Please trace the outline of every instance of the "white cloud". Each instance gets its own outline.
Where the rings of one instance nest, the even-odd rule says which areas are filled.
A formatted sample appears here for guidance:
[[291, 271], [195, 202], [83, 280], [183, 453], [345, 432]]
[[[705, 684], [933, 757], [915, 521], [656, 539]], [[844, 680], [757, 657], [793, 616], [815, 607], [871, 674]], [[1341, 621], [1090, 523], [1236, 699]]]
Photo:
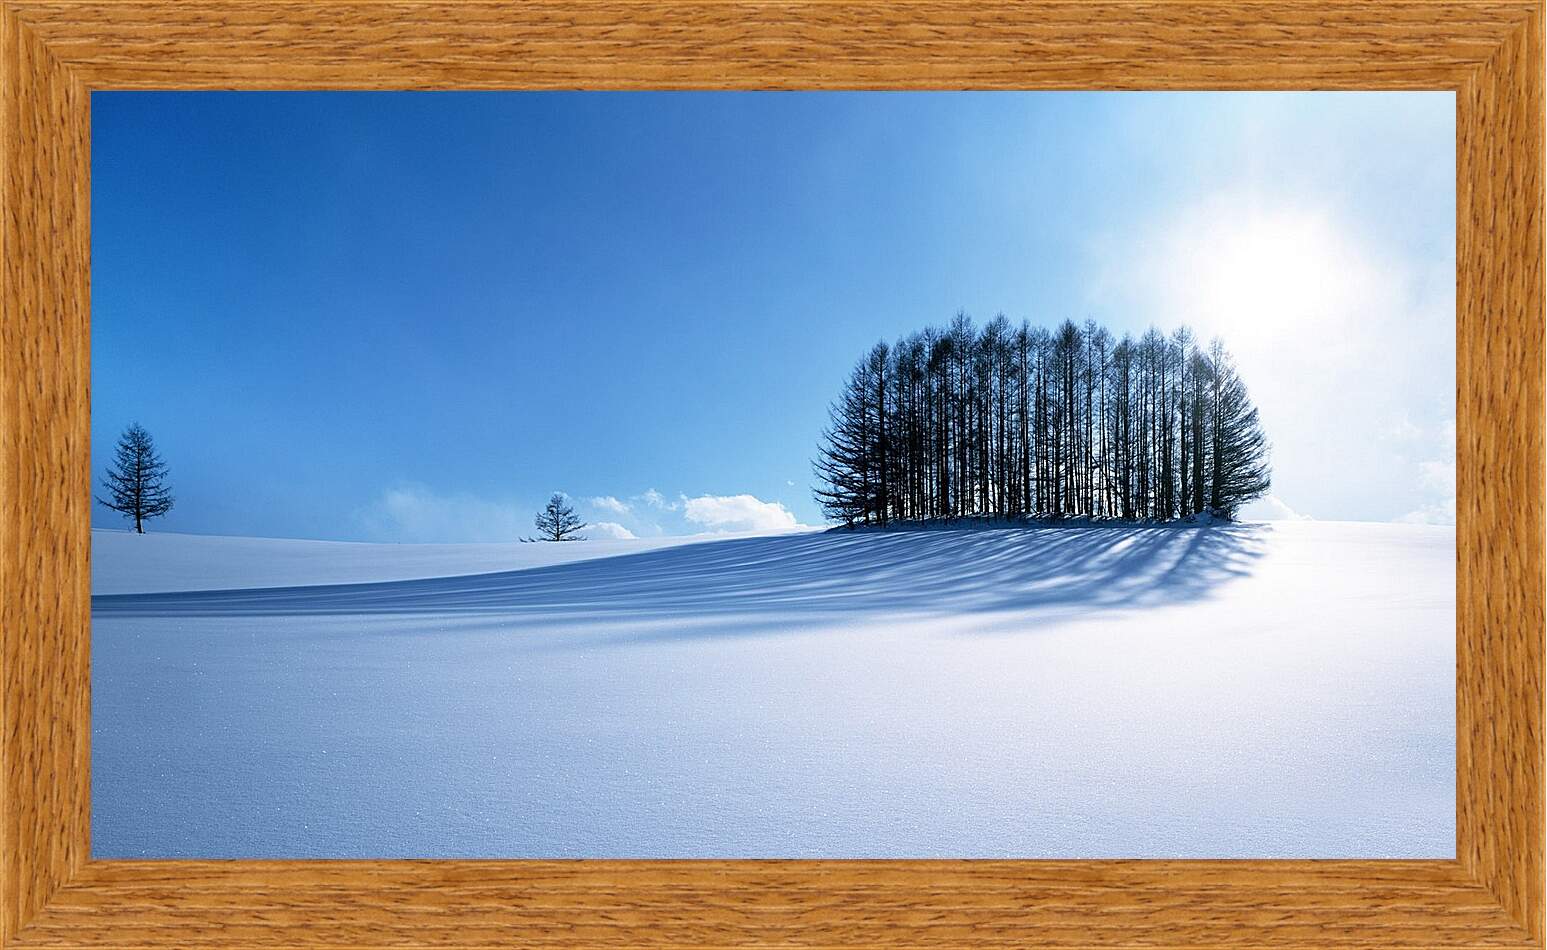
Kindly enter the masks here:
[[1276, 495], [1270, 494], [1246, 506], [1241, 515], [1242, 520], [1283, 521], [1311, 520], [1310, 516], [1299, 513]]
[[1454, 525], [1456, 521], [1456, 498], [1452, 496], [1444, 501], [1409, 512], [1394, 520], [1402, 523], [1417, 524]]
[[631, 511], [631, 507], [628, 503], [624, 502], [613, 496], [601, 496], [590, 499], [590, 504], [595, 508], [622, 515], [627, 514]]
[[768, 531], [794, 528], [800, 526], [794, 515], [780, 503], [762, 501], [749, 493], [730, 496], [703, 495], [695, 498], [683, 498], [682, 503], [684, 515], [689, 522], [717, 532]]
[[1416, 468], [1420, 483], [1434, 500], [1397, 518], [1399, 522], [1430, 524], [1455, 524], [1457, 501], [1456, 497], [1455, 426], [1454, 418], [1441, 425], [1433, 439], [1441, 457], [1418, 461]]
[[371, 504], [357, 514], [367, 535], [382, 541], [418, 543], [448, 543], [514, 541], [532, 529], [532, 512], [523, 506], [461, 494], [441, 494], [421, 485], [406, 484], [387, 489]]
[[1404, 413], [1399, 419], [1390, 426], [1384, 434], [1386, 438], [1405, 443], [1412, 442], [1422, 437], [1423, 430], [1412, 421], [1408, 414]]
[[1454, 494], [1456, 479], [1456, 465], [1454, 458], [1441, 460], [1427, 460], [1419, 463], [1419, 470], [1421, 481], [1426, 487]]
[[763, 500], [751, 494], [712, 495], [706, 494], [691, 498], [680, 492], [673, 498], [654, 488], [633, 494], [621, 493], [589, 496], [584, 500], [595, 519], [588, 529], [593, 537], [624, 538], [641, 538], [710, 533], [728, 533], [784, 530], [800, 527], [795, 515], [780, 502]]

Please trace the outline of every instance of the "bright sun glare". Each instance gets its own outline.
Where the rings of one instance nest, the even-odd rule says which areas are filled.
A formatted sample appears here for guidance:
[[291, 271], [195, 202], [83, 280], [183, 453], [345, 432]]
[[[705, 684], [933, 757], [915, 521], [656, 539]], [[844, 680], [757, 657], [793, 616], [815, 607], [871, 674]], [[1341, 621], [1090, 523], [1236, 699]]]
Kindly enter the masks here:
[[1275, 345], [1347, 318], [1356, 295], [1349, 281], [1350, 268], [1360, 265], [1347, 254], [1347, 243], [1325, 218], [1313, 213], [1252, 214], [1236, 221], [1218, 221], [1187, 236], [1186, 262], [1191, 285], [1180, 290], [1201, 329], [1225, 335], [1234, 347], [1249, 349]]

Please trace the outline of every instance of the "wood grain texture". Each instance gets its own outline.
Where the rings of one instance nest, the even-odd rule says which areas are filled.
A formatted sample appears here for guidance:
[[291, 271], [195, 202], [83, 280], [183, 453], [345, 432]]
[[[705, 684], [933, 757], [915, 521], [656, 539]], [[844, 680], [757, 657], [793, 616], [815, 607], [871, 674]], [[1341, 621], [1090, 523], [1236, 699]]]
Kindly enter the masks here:
[[[1547, 427], [1543, 300], [1543, 21], [1541, 0], [1246, 0], [1242, 2], [859, 2], [620, 0], [590, 3], [248, 2], [0, 2], [0, 207], [0, 578], [0, 947], [345, 947], [626, 946], [1543, 947], [1544, 855], [1544, 431]], [[88, 190], [89, 90], [115, 88], [458, 88], [1430, 88], [1456, 91], [1458, 140], [1458, 860], [1424, 862], [1044, 862], [88, 862]]]
[[1528, 936], [1456, 862], [425, 862], [370, 863], [99, 862], [62, 890], [27, 930], [22, 946], [69, 947], [99, 939], [107, 913], [115, 916], [115, 945], [158, 947], [211, 939], [248, 947], [410, 945], [474, 947], [493, 944], [613, 946], [868, 946], [923, 947], [1042, 945], [1121, 947], [1144, 945], [1282, 946], [1517, 947], [1528, 945]]
[[1364, 88], [1454, 88], [1520, 26], [1525, 13], [1520, 2], [1385, 3], [1252, 0], [1225, 2], [964, 2], [917, 0], [836, 3], [747, 0], [736, 2], [461, 2], [415, 3], [348, 2], [313, 4], [188, 2], [12, 3], [19, 17], [46, 39], [51, 51], [96, 86], [120, 88], [510, 88], [1027, 88]]
[[88, 856], [89, 681], [88, 676], [89, 575], [88, 394], [88, 97], [83, 85], [5, 11], [3, 29], [3, 224], [0, 233], [4, 312], [0, 327], [0, 574], [0, 712], [4, 724], [0, 747], [0, 842], [0, 941], [5, 941]]
[[1543, 936], [1544, 838], [1543, 733], [1543, 636], [1544, 460], [1543, 221], [1543, 18], [1537, 7], [1526, 29], [1514, 32], [1458, 93], [1458, 379], [1457, 470], [1458, 508], [1458, 856], [1539, 941]]

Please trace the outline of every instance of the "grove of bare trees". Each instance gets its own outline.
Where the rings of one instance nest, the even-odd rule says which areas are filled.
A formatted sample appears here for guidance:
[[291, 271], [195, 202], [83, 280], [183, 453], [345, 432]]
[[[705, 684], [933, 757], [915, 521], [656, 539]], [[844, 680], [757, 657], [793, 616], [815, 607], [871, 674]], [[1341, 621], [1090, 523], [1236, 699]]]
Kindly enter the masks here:
[[1029, 518], [1102, 518], [1161, 521], [1204, 513], [1227, 519], [1270, 489], [1268, 443], [1246, 389], [1221, 340], [1202, 348], [1185, 325], [1168, 335], [1153, 327], [1139, 337], [1116, 337], [1095, 323], [1066, 322], [1051, 331], [998, 316], [980, 329], [960, 312], [948, 326], [916, 332], [891, 345], [881, 341], [857, 363], [835, 404], [815, 463], [816, 499], [829, 519], [848, 525], [976, 517]]

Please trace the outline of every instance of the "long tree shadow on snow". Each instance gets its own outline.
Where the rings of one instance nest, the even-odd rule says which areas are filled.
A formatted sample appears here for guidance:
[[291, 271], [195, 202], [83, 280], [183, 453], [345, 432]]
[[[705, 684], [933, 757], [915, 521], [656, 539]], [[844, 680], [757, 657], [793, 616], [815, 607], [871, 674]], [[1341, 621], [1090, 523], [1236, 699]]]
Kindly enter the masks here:
[[500, 573], [377, 583], [196, 592], [105, 595], [92, 598], [94, 616], [211, 617], [358, 615], [498, 616], [502, 627], [578, 622], [680, 624], [681, 636], [794, 626], [840, 619], [899, 614], [934, 615], [1033, 609], [1090, 610], [1183, 602], [1206, 597], [1213, 588], [1246, 574], [1261, 555], [1270, 526], [1246, 525], [1202, 527], [1138, 526], [1090, 527], [1024, 527], [812, 533], [704, 542], [641, 553]]

